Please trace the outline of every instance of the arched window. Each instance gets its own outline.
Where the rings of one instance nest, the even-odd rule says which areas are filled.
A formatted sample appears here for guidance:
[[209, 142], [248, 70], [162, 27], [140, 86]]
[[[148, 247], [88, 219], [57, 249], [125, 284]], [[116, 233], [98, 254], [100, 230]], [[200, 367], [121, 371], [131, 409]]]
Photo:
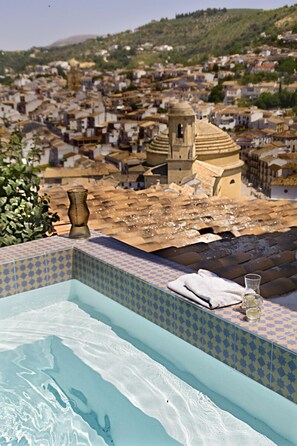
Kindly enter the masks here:
[[184, 136], [184, 129], [182, 124], [178, 124], [177, 129], [177, 138], [183, 138]]
[[235, 184], [235, 180], [233, 178], [230, 182], [230, 184]]

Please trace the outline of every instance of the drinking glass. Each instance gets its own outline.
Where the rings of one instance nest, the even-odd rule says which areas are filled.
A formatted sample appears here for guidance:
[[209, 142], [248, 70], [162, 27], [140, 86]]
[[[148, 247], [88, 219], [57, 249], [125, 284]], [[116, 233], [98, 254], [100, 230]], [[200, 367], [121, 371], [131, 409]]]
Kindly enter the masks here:
[[246, 314], [248, 321], [255, 321], [260, 319], [262, 306], [263, 302], [263, 299], [260, 294], [260, 290], [261, 276], [257, 274], [247, 274], [244, 276], [245, 284], [245, 290], [242, 301], [242, 307]]
[[244, 277], [245, 284], [245, 288], [251, 290], [253, 290], [255, 293], [260, 294], [260, 290], [261, 276], [257, 274], [246, 274]]

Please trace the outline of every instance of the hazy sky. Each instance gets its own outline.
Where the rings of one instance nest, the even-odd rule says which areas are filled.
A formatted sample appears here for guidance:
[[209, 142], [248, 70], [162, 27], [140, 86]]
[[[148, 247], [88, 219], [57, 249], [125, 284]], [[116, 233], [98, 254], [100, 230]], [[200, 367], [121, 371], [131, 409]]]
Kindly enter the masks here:
[[28, 49], [33, 46], [46, 46], [59, 39], [75, 35], [88, 34], [94, 34], [98, 35], [117, 32], [135, 28], [152, 20], [164, 17], [173, 18], [176, 13], [189, 12], [210, 7], [223, 8], [253, 8], [272, 9], [286, 5], [292, 5], [296, 1], [267, 0], [148, 0], [0, 0], [0, 50], [9, 50]]

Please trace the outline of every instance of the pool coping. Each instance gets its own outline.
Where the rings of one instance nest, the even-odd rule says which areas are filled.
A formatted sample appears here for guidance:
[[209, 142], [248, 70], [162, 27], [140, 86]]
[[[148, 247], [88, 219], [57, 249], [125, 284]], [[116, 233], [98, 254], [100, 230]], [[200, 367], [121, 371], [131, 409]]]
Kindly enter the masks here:
[[273, 302], [265, 301], [263, 316], [259, 323], [252, 325], [247, 322], [237, 306], [227, 307], [222, 309], [208, 310], [168, 290], [166, 283], [191, 270], [173, 262], [145, 252], [103, 234], [94, 231], [89, 239], [76, 241], [64, 236], [56, 236], [0, 249], [0, 298], [74, 278], [99, 291], [184, 340], [294, 402], [297, 403], [297, 350], [296, 346], [297, 328], [297, 314]]

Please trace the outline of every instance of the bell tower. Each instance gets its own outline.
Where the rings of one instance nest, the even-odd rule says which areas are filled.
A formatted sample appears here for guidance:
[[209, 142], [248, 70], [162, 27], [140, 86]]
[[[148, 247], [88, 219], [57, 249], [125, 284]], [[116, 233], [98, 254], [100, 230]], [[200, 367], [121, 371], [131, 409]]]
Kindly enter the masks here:
[[182, 101], [174, 105], [168, 115], [169, 119], [168, 125], [169, 127], [169, 150], [167, 162], [168, 164], [168, 184], [173, 183], [180, 184], [183, 178], [192, 174], [193, 172], [193, 165], [196, 158], [195, 145], [195, 114], [191, 106], [186, 102]]

